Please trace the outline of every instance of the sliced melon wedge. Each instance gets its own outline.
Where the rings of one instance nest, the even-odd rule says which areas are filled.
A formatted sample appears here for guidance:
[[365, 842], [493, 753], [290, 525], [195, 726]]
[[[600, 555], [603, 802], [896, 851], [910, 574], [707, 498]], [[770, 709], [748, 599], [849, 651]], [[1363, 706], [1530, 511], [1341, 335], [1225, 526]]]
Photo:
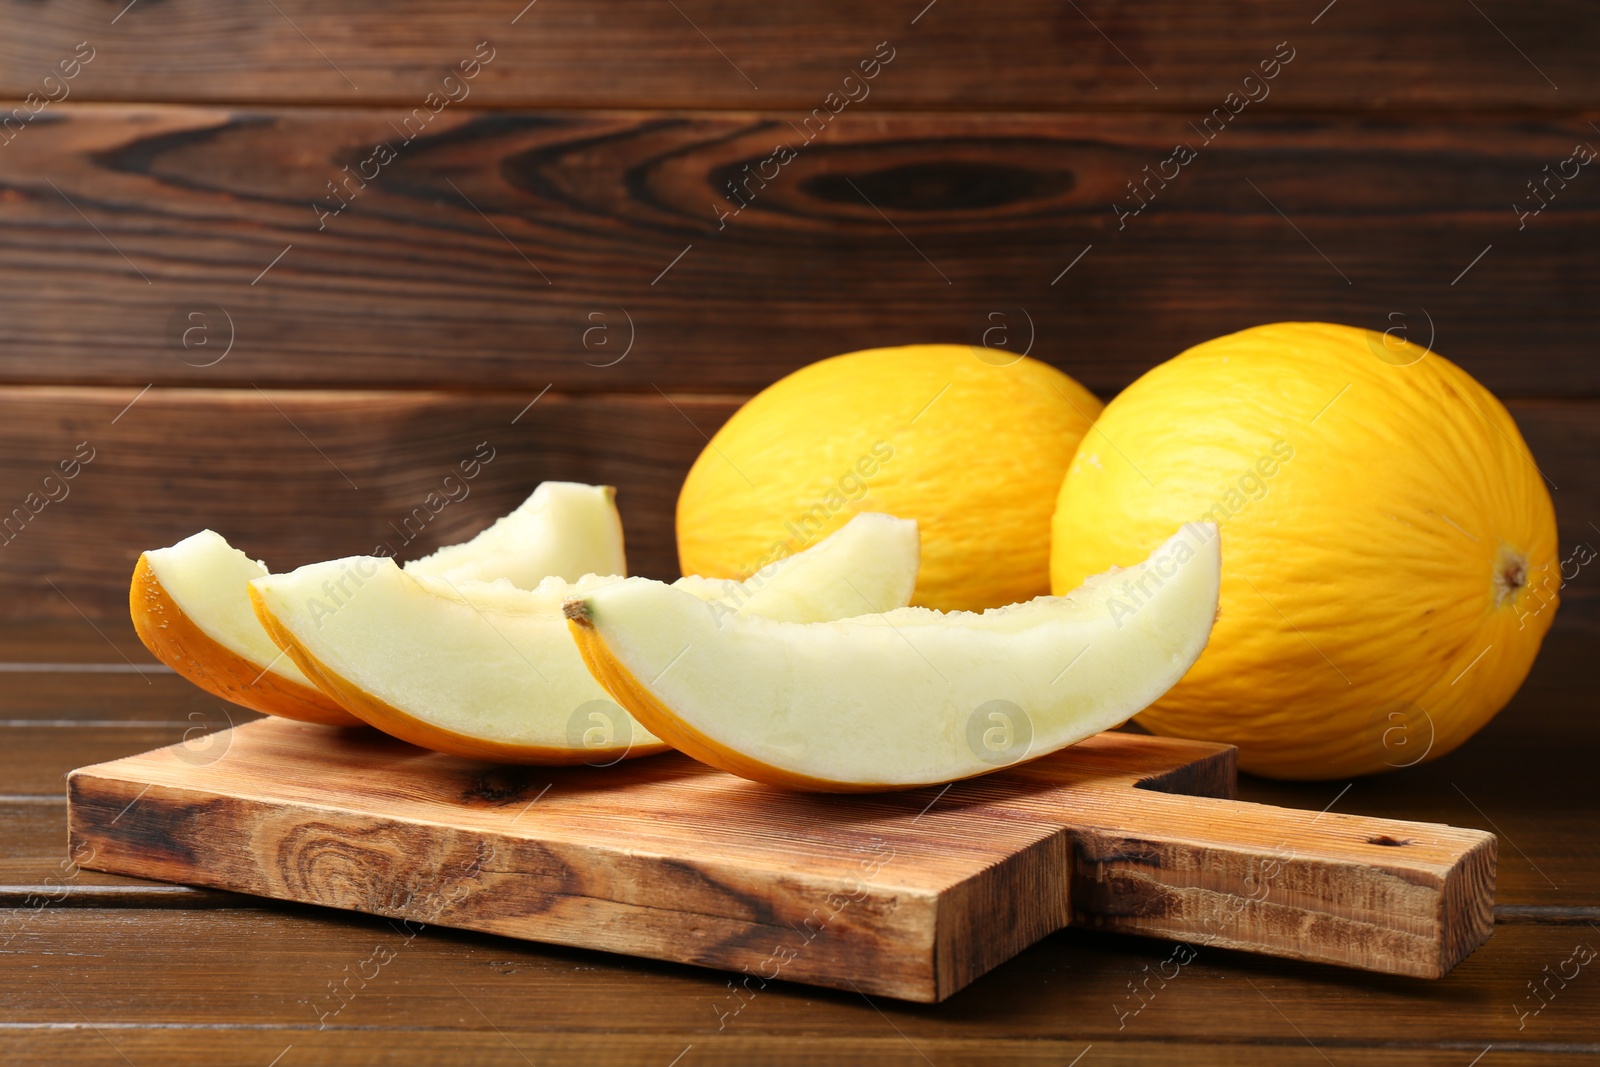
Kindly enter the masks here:
[[805, 550], [770, 563], [745, 581], [686, 576], [672, 584], [737, 615], [752, 615], [779, 621], [818, 622], [889, 610], [908, 605], [917, 577], [921, 554], [917, 522], [879, 513], [859, 513], [833, 534]]
[[[354, 715], [393, 736], [430, 749], [501, 762], [602, 764], [661, 751], [669, 746], [636, 723], [591, 676], [569, 634], [562, 602], [630, 579], [589, 575], [573, 583], [551, 576], [530, 592], [501, 582], [456, 581], [413, 573], [378, 557], [349, 557], [250, 582], [250, 595], [263, 626], [313, 682]], [[915, 522], [862, 514], [828, 539], [742, 584], [690, 580], [680, 593], [714, 616], [734, 619], [753, 607], [810, 619], [903, 606], [914, 588], [918, 553]]]
[[592, 680], [566, 632], [560, 604], [576, 590], [588, 591], [622, 579], [589, 575], [574, 584], [553, 576], [531, 591], [504, 582], [458, 582], [409, 573], [387, 558], [358, 556], [308, 566], [250, 582], [249, 595], [263, 627], [314, 682], [356, 717], [398, 738], [429, 749], [502, 762], [546, 764], [601, 763], [663, 751], [668, 745], [641, 729]]
[[245, 591], [251, 580], [268, 574], [267, 567], [233, 547], [218, 533], [205, 529], [167, 548], [142, 553], [137, 563], [130, 588], [130, 612], [136, 632], [148, 649], [173, 670], [208, 692], [254, 710], [299, 720], [334, 725], [361, 726], [361, 722], [315, 686], [272, 641], [255, 617]]
[[682, 590], [640, 578], [610, 584], [568, 601], [565, 608], [580, 650], [596, 679], [649, 730], [691, 756], [732, 773], [784, 787], [820, 791], [866, 791], [904, 788], [957, 780], [1047, 754], [1130, 719], [1176, 683], [1203, 651], [1218, 608], [1220, 541], [1211, 524], [1189, 524], [1137, 566], [1092, 577], [1071, 594], [975, 613], [908, 608], [834, 622], [806, 624], [719, 615]]
[[586, 574], [627, 575], [622, 523], [615, 505], [615, 489], [611, 486], [549, 481], [541, 483], [523, 504], [468, 541], [441, 548], [432, 554], [407, 563], [404, 569], [415, 575], [445, 578], [453, 582], [508, 580], [518, 588], [533, 589], [550, 575], [573, 581]]
[[[246, 588], [250, 580], [268, 574], [265, 566], [230, 546], [220, 534], [207, 530], [167, 548], [142, 554], [130, 588], [130, 611], [137, 634], [154, 655], [192, 682], [222, 698], [265, 713], [333, 725], [362, 725], [343, 706], [316, 686], [268, 636], [255, 616]], [[626, 573], [623, 538], [613, 487], [548, 481], [539, 485], [524, 503], [467, 543], [447, 547], [407, 565], [408, 569], [457, 581], [504, 578], [531, 589], [550, 573], [574, 579], [587, 572]]]

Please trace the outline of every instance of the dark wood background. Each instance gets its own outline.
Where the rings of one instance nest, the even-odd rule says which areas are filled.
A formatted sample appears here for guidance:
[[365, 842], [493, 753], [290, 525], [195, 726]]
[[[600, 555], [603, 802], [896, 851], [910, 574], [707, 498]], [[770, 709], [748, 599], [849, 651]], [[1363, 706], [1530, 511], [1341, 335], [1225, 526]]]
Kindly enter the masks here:
[[[8, 1], [0, 9], [0, 95], [62, 92], [45, 78], [61, 60], [94, 51], [61, 100], [0, 134], [0, 411], [0, 509], [14, 508], [81, 439], [98, 456], [71, 490], [0, 549], [0, 589], [14, 614], [115, 617], [135, 554], [209, 524], [279, 568], [372, 547], [476, 441], [492, 438], [503, 459], [413, 547], [419, 553], [472, 530], [547, 476], [615, 481], [638, 570], [672, 576], [671, 501], [693, 455], [741, 399], [808, 361], [856, 348], [917, 341], [975, 342], [1003, 315], [1009, 344], [1058, 365], [1105, 397], [1190, 344], [1263, 321], [1320, 319], [1402, 331], [1465, 366], [1510, 404], [1554, 485], [1564, 550], [1595, 534], [1600, 250], [1594, 239], [1600, 180], [1587, 166], [1526, 220], [1512, 208], [1582, 143], [1600, 145], [1600, 9], [1569, 4], [1226, 4], [862, 3], [783, 6], [653, 0], [366, 4]], [[1124, 227], [1110, 208], [1181, 140], [1200, 156]], [[409, 145], [395, 130], [462, 59], [494, 57]], [[812, 143], [794, 130], [863, 60], [894, 55]], [[1294, 55], [1210, 144], [1194, 130], [1261, 62]], [[398, 155], [321, 228], [313, 205], [382, 141]], [[782, 142], [799, 153], [736, 217], [720, 190]], [[1593, 594], [1582, 581], [1569, 589], [1570, 612]]]
[[[699, 448], [744, 398], [797, 366], [852, 348], [920, 341], [975, 343], [1003, 315], [1010, 345], [1059, 366], [1105, 398], [1185, 346], [1260, 322], [1310, 318], [1400, 330], [1461, 364], [1507, 401], [1553, 488], [1563, 551], [1600, 542], [1599, 169], [1587, 165], [1529, 219], [1530, 184], [1600, 137], [1600, 6], [1543, 0], [1148, 3], [922, 0], [758, 4], [747, 0], [403, 0], [0, 0], [0, 515], [20, 505], [84, 441], [96, 457], [0, 551], [4, 662], [84, 665], [0, 673], [0, 902], [27, 921], [0, 959], [11, 967], [0, 1034], [28, 1062], [381, 1062], [469, 1053], [481, 1062], [654, 1062], [1025, 1063], [1113, 1062], [1529, 1064], [1600, 1057], [1600, 978], [1586, 974], [1522, 1028], [1511, 1006], [1600, 921], [1592, 664], [1600, 581], [1587, 567], [1570, 583], [1548, 647], [1524, 693], [1485, 733], [1445, 762], [1356, 784], [1246, 785], [1260, 799], [1478, 826], [1501, 834], [1500, 926], [1489, 947], [1437, 986], [1206, 952], [1194, 975], [1122, 1031], [1110, 1006], [1169, 946], [1062, 934], [939, 1009], [914, 1009], [792, 987], [767, 991], [728, 1033], [714, 1028], [723, 975], [431, 931], [330, 1029], [316, 1032], [310, 1000], [386, 933], [380, 924], [61, 869], [64, 771], [227, 723], [225, 710], [167, 675], [129, 673], [148, 662], [126, 623], [126, 581], [137, 553], [209, 525], [277, 568], [372, 548], [483, 440], [497, 457], [403, 556], [466, 536], [549, 477], [617, 484], [635, 569], [664, 578], [677, 573], [670, 519], [678, 485]], [[484, 40], [495, 54], [471, 85], [321, 230], [312, 204], [402, 122]], [[725, 227], [719, 189], [773, 152], [884, 41], [894, 60]], [[1193, 129], [1283, 43], [1295, 58], [1209, 145]], [[1182, 140], [1200, 155], [1125, 228], [1110, 207]], [[25, 125], [4, 119], [62, 83], [45, 80], [83, 41], [95, 57]]]

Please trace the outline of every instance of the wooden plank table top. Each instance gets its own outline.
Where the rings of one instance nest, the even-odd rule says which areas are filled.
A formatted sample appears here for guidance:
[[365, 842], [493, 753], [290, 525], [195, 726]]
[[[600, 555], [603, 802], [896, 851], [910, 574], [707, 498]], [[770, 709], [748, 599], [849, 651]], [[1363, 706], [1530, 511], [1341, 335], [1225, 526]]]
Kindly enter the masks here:
[[1592, 762], [1600, 737], [1589, 681], [1596, 629], [1577, 615], [1558, 623], [1525, 689], [1505, 712], [1458, 752], [1431, 764], [1356, 782], [1276, 783], [1242, 777], [1241, 797], [1290, 806], [1451, 823], [1497, 833], [1500, 859], [1494, 936], [1444, 980], [1408, 979], [1245, 955], [1203, 945], [1072, 930], [1050, 936], [940, 1005], [919, 1005], [780, 982], [744, 983], [714, 971], [105, 875], [77, 868], [67, 848], [64, 774], [72, 768], [228, 725], [217, 703], [148, 661], [120, 623], [5, 625], [0, 688], [0, 1063], [373, 1064], [377, 1063], [788, 1064], [1386, 1064], [1495, 1065], [1600, 1062], [1600, 981], [1586, 962], [1600, 946], [1600, 847]]

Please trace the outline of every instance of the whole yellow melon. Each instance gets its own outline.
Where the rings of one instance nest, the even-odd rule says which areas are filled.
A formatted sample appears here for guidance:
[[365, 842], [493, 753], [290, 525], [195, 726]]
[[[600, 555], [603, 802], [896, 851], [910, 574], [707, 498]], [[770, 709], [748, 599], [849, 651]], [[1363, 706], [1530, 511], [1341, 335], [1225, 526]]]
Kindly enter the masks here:
[[[1138, 563], [1182, 522], [1207, 519], [1219, 525], [1223, 565], [1220, 615], [1205, 653], [1178, 685], [1137, 720], [1158, 733], [1235, 743], [1245, 770], [1283, 779], [1344, 777], [1419, 763], [1453, 750], [1495, 714], [1523, 682], [1556, 610], [1560, 576], [1551, 496], [1512, 418], [1492, 394], [1447, 359], [1395, 337], [1327, 323], [1284, 323], [1250, 329], [1199, 345], [1147, 373], [1108, 405], [1061, 486], [1053, 524], [1052, 584], [1061, 593], [1110, 566]], [[1145, 591], [1131, 587], [1112, 609], [1133, 626]]]
[[1070, 377], [1039, 361], [958, 345], [918, 345], [856, 352], [820, 361], [783, 378], [746, 403], [710, 441], [683, 484], [677, 507], [678, 550], [684, 573], [744, 579], [767, 563], [806, 548], [864, 510], [918, 520], [923, 555], [913, 603], [940, 609], [977, 610], [1032, 598], [1049, 591], [1050, 521], [1057, 489], [1077, 446], [1103, 405]]

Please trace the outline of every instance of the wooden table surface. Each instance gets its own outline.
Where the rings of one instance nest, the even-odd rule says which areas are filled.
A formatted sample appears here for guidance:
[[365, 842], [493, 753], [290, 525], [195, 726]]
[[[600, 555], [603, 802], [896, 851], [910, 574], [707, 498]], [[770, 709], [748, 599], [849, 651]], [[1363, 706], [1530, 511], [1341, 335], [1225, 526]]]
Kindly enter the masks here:
[[439, 929], [408, 929], [374, 918], [74, 870], [67, 853], [63, 775], [73, 767], [180, 740], [188, 730], [227, 725], [219, 703], [148, 661], [125, 626], [78, 622], [7, 628], [0, 741], [0, 886], [0, 1062], [19, 1063], [355, 1064], [441, 1062], [500, 1064], [1073, 1064], [1534, 1064], [1600, 1061], [1600, 977], [1581, 962], [1600, 947], [1600, 798], [1594, 768], [1600, 724], [1593, 713], [1593, 628], [1558, 623], [1527, 685], [1511, 706], [1460, 751], [1434, 763], [1372, 779], [1288, 785], [1244, 778], [1242, 797], [1308, 808], [1446, 822], [1499, 834], [1500, 862], [1495, 935], [1444, 980], [1402, 979], [1192, 946], [1193, 960], [1173, 943], [1072, 931], [1051, 936], [941, 1005], [921, 1006], [782, 983], [738, 995], [720, 972]]

